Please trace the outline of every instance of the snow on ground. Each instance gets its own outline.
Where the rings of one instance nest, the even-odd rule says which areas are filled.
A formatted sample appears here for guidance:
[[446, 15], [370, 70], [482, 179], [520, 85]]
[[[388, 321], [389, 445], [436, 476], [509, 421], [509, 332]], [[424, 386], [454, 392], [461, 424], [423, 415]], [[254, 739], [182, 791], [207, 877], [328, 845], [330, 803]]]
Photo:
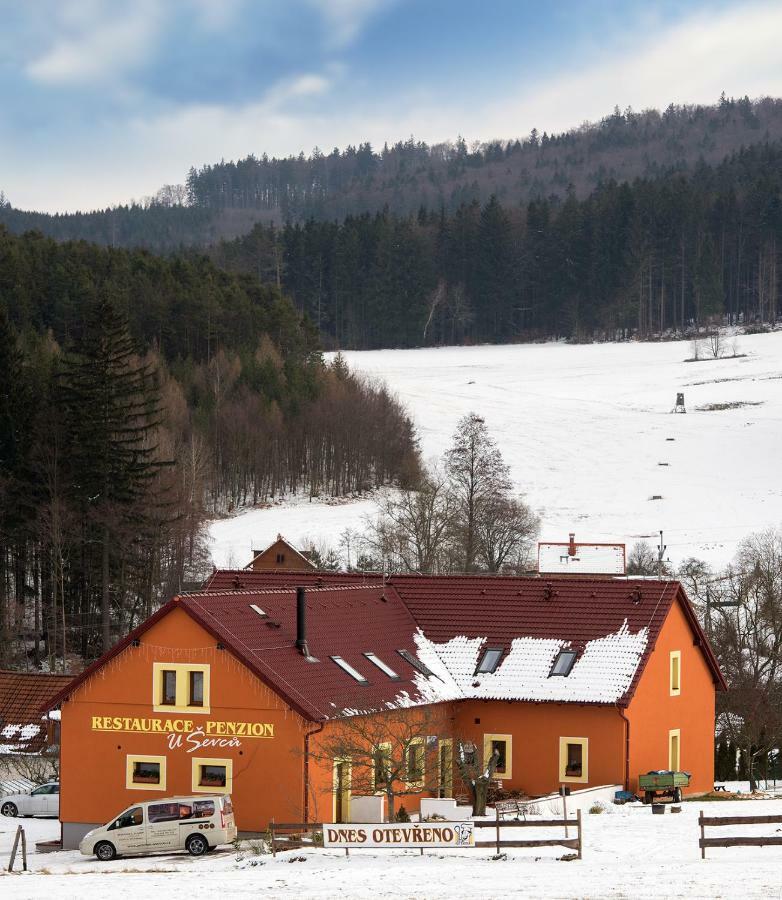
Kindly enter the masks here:
[[[0, 896], [7, 900], [48, 898], [90, 900], [127, 896], [203, 898], [257, 896], [322, 898], [339, 896], [353, 898], [414, 897], [438, 898], [467, 897], [493, 898], [518, 893], [537, 898], [585, 897], [638, 898], [662, 897], [745, 898], [782, 896], [779, 873], [782, 862], [782, 847], [710, 849], [705, 862], [699, 858], [697, 817], [701, 808], [709, 815], [782, 815], [782, 800], [685, 802], [680, 815], [652, 816], [651, 808], [640, 805], [608, 808], [603, 814], [584, 816], [584, 860], [567, 862], [558, 860], [565, 848], [507, 850], [508, 859], [493, 861], [491, 848], [454, 851], [383, 851], [355, 850], [348, 858], [340, 851], [309, 850], [280, 852], [276, 859], [226, 847], [200, 860], [183, 854], [119, 859], [104, 865], [75, 851], [31, 855], [31, 874], [0, 874]], [[30, 841], [57, 836], [59, 825], [51, 820], [22, 820]], [[6, 861], [17, 821], [0, 818], [0, 859]], [[774, 834], [780, 826], [774, 824], [740, 829], [728, 827], [713, 830], [725, 834]], [[505, 832], [516, 837], [539, 838], [562, 833], [539, 828]]]
[[[739, 357], [683, 362], [693, 354], [690, 342], [569, 345], [559, 343], [356, 352], [343, 354], [352, 367], [384, 381], [406, 406], [417, 425], [425, 458], [438, 457], [449, 445], [459, 418], [473, 410], [484, 416], [511, 470], [516, 484], [543, 517], [542, 540], [565, 540], [572, 530], [580, 541], [656, 542], [663, 528], [670, 558], [676, 563], [693, 554], [720, 566], [731, 558], [740, 539], [754, 530], [782, 523], [782, 493], [777, 460], [782, 442], [782, 333], [737, 337]], [[336, 542], [346, 526], [357, 530], [373, 505], [367, 501], [350, 507], [300, 504], [292, 508], [255, 511], [212, 525], [216, 564], [223, 565], [231, 551], [238, 563], [249, 558], [250, 543], [270, 543], [279, 531], [294, 541], [305, 535]], [[672, 415], [677, 392], [684, 392], [687, 415]], [[733, 408], [705, 408], [728, 403]]]

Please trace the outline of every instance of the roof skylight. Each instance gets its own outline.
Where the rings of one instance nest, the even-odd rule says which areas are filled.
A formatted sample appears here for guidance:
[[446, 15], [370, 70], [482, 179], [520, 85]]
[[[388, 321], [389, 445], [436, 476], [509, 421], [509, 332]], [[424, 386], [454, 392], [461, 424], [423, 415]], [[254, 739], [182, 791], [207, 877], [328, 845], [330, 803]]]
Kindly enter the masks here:
[[372, 652], [365, 652], [363, 655], [378, 668], [388, 676], [391, 680], [401, 680], [401, 677], [395, 671]]
[[578, 653], [574, 650], [561, 650], [555, 659], [550, 674], [552, 676], [563, 676], [565, 677], [569, 675], [575, 663]]
[[263, 618], [267, 618], [267, 614], [265, 611], [255, 604], [250, 604], [250, 608], [260, 616]]
[[364, 684], [368, 683], [367, 679], [340, 656], [331, 656], [330, 658], [344, 671], [358, 682]]
[[402, 658], [404, 659], [418, 671], [425, 676], [429, 677], [433, 675], [433, 672], [413, 654], [407, 650], [403, 649], [397, 651]]
[[486, 674], [495, 672], [501, 660], [503, 652], [503, 648], [487, 648], [484, 652], [477, 666], [475, 674]]

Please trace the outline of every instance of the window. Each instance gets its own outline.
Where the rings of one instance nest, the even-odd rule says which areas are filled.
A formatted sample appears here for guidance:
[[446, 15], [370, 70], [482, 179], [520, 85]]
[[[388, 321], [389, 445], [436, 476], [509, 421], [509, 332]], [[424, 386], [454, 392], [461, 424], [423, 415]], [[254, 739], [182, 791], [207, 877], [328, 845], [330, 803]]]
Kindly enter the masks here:
[[588, 783], [588, 739], [577, 737], [560, 737], [559, 742], [559, 782], [567, 782]]
[[255, 604], [250, 604], [250, 608], [255, 612], [262, 618], [268, 618], [267, 614], [265, 611]]
[[681, 651], [671, 651], [670, 656], [670, 696], [679, 696], [681, 692]]
[[344, 671], [358, 682], [364, 684], [368, 683], [367, 679], [340, 656], [331, 656], [330, 658]]
[[406, 752], [406, 780], [408, 784], [415, 784], [422, 783], [424, 778], [425, 764], [425, 748], [422, 739], [414, 739], [408, 746]]
[[114, 830], [143, 824], [143, 808], [139, 806], [130, 809], [124, 812], [109, 826], [107, 830]]
[[172, 670], [163, 670], [161, 674], [162, 680], [162, 688], [161, 705], [176, 705], [176, 672]]
[[189, 671], [189, 706], [203, 706], [204, 698], [204, 675], [203, 671]]
[[673, 771], [681, 771], [680, 748], [681, 741], [680, 734], [680, 729], [674, 729], [669, 732], [669, 769]]
[[[167, 802], [165, 803], [150, 804], [147, 809], [148, 823], [154, 823], [179, 820], [180, 816], [180, 804], [177, 802]], [[190, 808], [186, 806], [185, 809], [189, 812]]]
[[577, 656], [577, 652], [573, 650], [561, 650], [555, 659], [549, 676], [562, 676], [567, 677], [570, 673], [575, 663]]
[[228, 759], [200, 758], [192, 758], [192, 789], [194, 793], [230, 793], [232, 786], [232, 760]]
[[442, 798], [451, 797], [453, 794], [453, 766], [452, 762], [453, 750], [453, 743], [451, 739], [443, 739], [439, 741], [438, 754], [438, 797]]
[[487, 765], [495, 750], [499, 755], [497, 766], [495, 770], [494, 777], [501, 780], [509, 780], [512, 776], [512, 736], [508, 734], [484, 734], [483, 746], [484, 765]]
[[277, 564], [281, 564], [285, 562], [285, 554], [283, 553], [277, 553], [276, 556], [276, 562]]
[[476, 669], [475, 674], [493, 673], [497, 668], [503, 655], [503, 648], [487, 648], [484, 652], [480, 660]]
[[133, 790], [157, 790], [162, 791], [166, 790], [166, 756], [159, 756], [127, 755], [126, 760], [126, 789]]
[[397, 651], [402, 658], [404, 659], [418, 671], [425, 676], [429, 677], [433, 675], [432, 671], [413, 654], [410, 651], [402, 649]]
[[365, 652], [363, 655], [378, 668], [388, 676], [391, 680], [401, 680], [401, 677], [385, 663], [373, 653], [369, 652]]
[[174, 712], [197, 714], [206, 714], [210, 712], [210, 666], [206, 664], [157, 663], [153, 664], [153, 711], [169, 713]]
[[385, 789], [388, 784], [390, 765], [391, 747], [390, 743], [382, 742], [374, 749], [373, 756], [373, 780], [375, 789], [381, 791]]

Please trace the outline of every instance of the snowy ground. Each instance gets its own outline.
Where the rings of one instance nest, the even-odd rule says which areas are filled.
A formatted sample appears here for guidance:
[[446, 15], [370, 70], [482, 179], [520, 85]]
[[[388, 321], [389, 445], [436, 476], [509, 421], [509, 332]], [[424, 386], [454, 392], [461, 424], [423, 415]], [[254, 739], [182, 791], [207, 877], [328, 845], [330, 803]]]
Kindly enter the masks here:
[[[737, 337], [739, 357], [686, 363], [692, 349], [689, 342], [570, 345], [558, 344], [492, 346], [345, 353], [350, 366], [385, 381], [410, 411], [418, 428], [425, 458], [439, 456], [448, 446], [459, 417], [474, 410], [484, 416], [510, 467], [519, 489], [543, 516], [543, 540], [566, 540], [569, 530], [585, 541], [656, 541], [661, 528], [674, 563], [694, 554], [720, 566], [730, 559], [739, 540], [751, 531], [782, 523], [782, 487], [778, 475], [778, 456], [782, 441], [782, 333]], [[335, 545], [346, 526], [357, 530], [374, 505], [367, 501], [349, 506], [299, 505], [251, 512], [212, 525], [215, 564], [248, 561], [250, 545], [265, 546], [280, 532], [295, 542], [306, 535]], [[671, 415], [679, 391], [684, 393], [688, 415]], [[705, 409], [716, 404], [747, 404], [725, 409]]]
[[[610, 807], [604, 814], [584, 816], [584, 860], [567, 862], [557, 860], [565, 849], [508, 850], [508, 859], [493, 862], [490, 849], [431, 851], [422, 857], [415, 851], [352, 851], [348, 859], [339, 851], [288, 851], [273, 858], [227, 848], [200, 860], [183, 855], [120, 859], [105, 865], [72, 851], [30, 856], [31, 874], [0, 874], [0, 895], [5, 900], [36, 898], [113, 898], [119, 896], [211, 898], [253, 896], [324, 898], [328, 897], [375, 898], [379, 897], [436, 898], [469, 897], [492, 898], [518, 893], [537, 898], [781, 897], [782, 847], [710, 849], [706, 862], [699, 858], [697, 816], [702, 808], [709, 815], [782, 815], [782, 799], [712, 803], [684, 802], [681, 815], [653, 816], [648, 806]], [[50, 820], [23, 820], [30, 841], [57, 836], [59, 824]], [[16, 821], [0, 818], [0, 859], [7, 860]], [[772, 824], [738, 831], [770, 835], [782, 828]], [[551, 837], [547, 829], [535, 828], [523, 837]], [[718, 829], [726, 835], [739, 832], [728, 827]]]

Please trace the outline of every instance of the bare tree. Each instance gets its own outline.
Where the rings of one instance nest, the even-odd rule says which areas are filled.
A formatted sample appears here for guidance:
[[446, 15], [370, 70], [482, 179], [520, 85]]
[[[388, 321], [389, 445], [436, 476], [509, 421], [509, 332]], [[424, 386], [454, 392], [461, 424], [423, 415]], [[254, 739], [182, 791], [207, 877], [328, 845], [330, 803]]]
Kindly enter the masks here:
[[473, 803], [473, 816], [485, 816], [489, 789], [492, 778], [500, 760], [500, 752], [495, 748], [488, 759], [484, 759], [481, 749], [471, 741], [457, 740], [455, 757], [461, 780], [470, 791]]
[[626, 570], [628, 575], [654, 576], [658, 574], [658, 559], [651, 545], [645, 541], [638, 541], [633, 546], [628, 554]]
[[499, 495], [490, 498], [480, 505], [477, 526], [478, 557], [486, 570], [495, 573], [509, 567], [517, 571], [523, 571], [528, 568], [531, 562], [533, 546], [538, 534], [540, 522], [539, 517], [521, 500]]
[[415, 709], [394, 709], [382, 712], [347, 716], [332, 723], [311, 749], [310, 757], [323, 765], [331, 766], [338, 761], [348, 762], [350, 769], [350, 791], [353, 796], [385, 795], [387, 820], [393, 821], [397, 815], [396, 799], [425, 793], [438, 793], [446, 783], [450, 773], [443, 772], [439, 763], [441, 737], [448, 725], [447, 711], [441, 706], [423, 706]]

